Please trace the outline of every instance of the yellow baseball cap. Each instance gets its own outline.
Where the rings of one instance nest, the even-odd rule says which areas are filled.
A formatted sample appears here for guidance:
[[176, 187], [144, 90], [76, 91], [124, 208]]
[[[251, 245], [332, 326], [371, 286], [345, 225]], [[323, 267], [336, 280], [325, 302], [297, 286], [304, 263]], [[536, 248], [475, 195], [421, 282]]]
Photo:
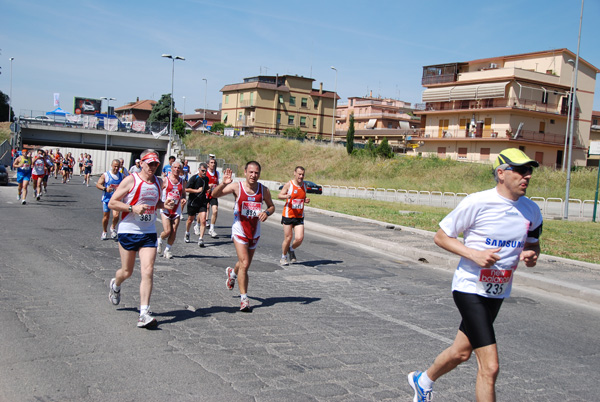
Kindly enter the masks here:
[[500, 153], [494, 162], [493, 167], [494, 170], [499, 166], [503, 164], [507, 164], [511, 166], [520, 166], [528, 164], [534, 167], [539, 167], [539, 163], [537, 161], [533, 160], [527, 156], [524, 152], [516, 148], [509, 148], [500, 152]]

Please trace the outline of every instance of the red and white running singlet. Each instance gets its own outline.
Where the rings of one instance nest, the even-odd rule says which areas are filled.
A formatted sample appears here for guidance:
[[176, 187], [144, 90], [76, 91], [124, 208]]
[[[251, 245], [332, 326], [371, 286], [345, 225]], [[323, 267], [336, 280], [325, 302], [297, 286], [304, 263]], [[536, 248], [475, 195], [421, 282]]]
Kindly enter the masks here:
[[[214, 184], [215, 186], [219, 184], [219, 174], [216, 168], [214, 173], [211, 173], [209, 169], [207, 169], [206, 172], [206, 177], [208, 178], [209, 182], [209, 186]], [[207, 192], [206, 197], [209, 201], [212, 197], [211, 192]]]
[[237, 236], [243, 239], [250, 240], [260, 237], [260, 221], [258, 217], [261, 211], [263, 199], [263, 188], [262, 184], [258, 183], [258, 188], [256, 194], [252, 195], [247, 194], [242, 183], [240, 181], [238, 195], [234, 205], [234, 220], [232, 228], [232, 237]]
[[282, 212], [282, 216], [288, 218], [304, 218], [304, 203], [306, 196], [306, 185], [303, 181], [302, 186], [296, 186], [292, 180], [290, 180], [290, 186], [287, 193], [291, 197], [287, 199]]
[[156, 217], [156, 206], [160, 199], [161, 193], [158, 182], [158, 178], [154, 175], [154, 182], [147, 182], [141, 179], [138, 173], [133, 173], [134, 183], [133, 187], [124, 197], [122, 201], [127, 204], [132, 205], [136, 205], [145, 204], [150, 206], [143, 214], [139, 215], [132, 212], [123, 212], [121, 221], [118, 227], [118, 233], [144, 234], [149, 233], [156, 233], [155, 223]]
[[161, 209], [162, 213], [170, 219], [175, 219], [181, 215], [181, 199], [184, 192], [183, 184], [183, 180], [179, 177], [177, 183], [173, 184], [170, 179], [170, 175], [167, 175], [166, 179], [167, 185], [163, 190], [162, 195], [162, 199], [165, 203], [168, 199], [172, 199], [175, 203], [175, 204], [172, 210], [166, 209]]

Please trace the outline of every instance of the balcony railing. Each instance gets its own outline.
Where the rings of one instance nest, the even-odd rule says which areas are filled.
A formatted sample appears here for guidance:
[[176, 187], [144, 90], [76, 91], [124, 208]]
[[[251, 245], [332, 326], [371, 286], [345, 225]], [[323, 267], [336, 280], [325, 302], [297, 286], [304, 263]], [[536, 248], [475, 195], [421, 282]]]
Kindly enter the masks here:
[[[443, 130], [441, 138], [439, 135], [439, 129], [435, 128], [433, 129], [423, 129], [413, 130], [410, 135], [412, 141], [419, 140], [450, 140], [454, 141], [459, 140], [494, 140], [525, 141], [541, 143], [545, 144], [558, 145], [564, 144], [565, 139], [564, 134], [546, 133], [540, 133], [536, 131], [526, 130], [521, 130], [515, 139], [513, 134], [495, 132], [489, 129], [485, 129], [480, 137], [473, 133], [466, 133], [464, 129], [451, 129]], [[579, 146], [579, 140], [576, 138], [574, 142], [574, 146]]]
[[[424, 110], [428, 111], [469, 110], [474, 109], [503, 108], [508, 108], [542, 112], [560, 115], [567, 115], [566, 109], [555, 103], [547, 103], [545, 104], [540, 101], [536, 101], [528, 99], [518, 98], [503, 98], [472, 100], [458, 100], [443, 102], [426, 102]], [[576, 118], [579, 118], [579, 107], [576, 110]]]

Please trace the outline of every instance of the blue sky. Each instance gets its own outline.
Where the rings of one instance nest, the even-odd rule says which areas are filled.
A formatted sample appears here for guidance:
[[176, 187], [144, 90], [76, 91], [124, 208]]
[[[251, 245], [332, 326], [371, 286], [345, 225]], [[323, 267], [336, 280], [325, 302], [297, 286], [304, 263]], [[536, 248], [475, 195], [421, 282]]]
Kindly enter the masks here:
[[[47, 111], [53, 109], [53, 93], [60, 93], [61, 108], [73, 112], [73, 96], [96, 98], [115, 97], [110, 106], [120, 106], [137, 99], [155, 99], [171, 91], [171, 60], [160, 57], [164, 53], [186, 57], [186, 61], [176, 61], [174, 94], [176, 107], [183, 112], [184, 97], [186, 114], [204, 106], [206, 77], [208, 108], [219, 108], [222, 87], [259, 74], [296, 74], [315, 78], [314, 89], [322, 82], [326, 90], [334, 90], [336, 75], [330, 66], [337, 67], [337, 90], [343, 101], [350, 96], [376, 95], [401, 99], [413, 103], [420, 102], [423, 89], [420, 83], [423, 65], [427, 65], [562, 48], [576, 52], [581, 0], [542, 0], [466, 1], [452, 2], [437, 0], [419, 2], [399, 0], [366, 2], [353, 0], [253, 1], [180, 0], [176, 1], [76, 1], [0, 0], [0, 90], [8, 94], [10, 83], [9, 57], [13, 57], [13, 107], [18, 114], [21, 110]], [[585, 2], [580, 56], [600, 69], [600, 0]], [[600, 110], [600, 87], [597, 83], [594, 110]]]

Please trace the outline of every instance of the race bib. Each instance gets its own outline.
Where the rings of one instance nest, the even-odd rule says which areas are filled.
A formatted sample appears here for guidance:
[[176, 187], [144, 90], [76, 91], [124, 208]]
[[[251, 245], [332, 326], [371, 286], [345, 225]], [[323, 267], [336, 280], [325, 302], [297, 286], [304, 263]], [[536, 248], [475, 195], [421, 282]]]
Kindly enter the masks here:
[[136, 213], [135, 218], [141, 222], [149, 222], [154, 220], [156, 209], [155, 207], [150, 207], [146, 209], [146, 210], [143, 214], [137, 215]]
[[261, 204], [263, 204], [259, 202], [243, 201], [242, 204], [242, 208], [241, 212], [243, 217], [251, 218], [258, 217], [261, 211]]
[[294, 209], [303, 209], [304, 207], [304, 199], [292, 199], [291, 202], [291, 208]]
[[481, 269], [477, 285], [477, 294], [486, 294], [492, 296], [498, 296], [504, 294], [505, 290], [507, 289], [512, 277], [513, 270], [509, 269], [505, 270], [497, 269]]
[[167, 200], [173, 200], [176, 205], [179, 201], [181, 197], [179, 191], [175, 190], [171, 191], [167, 194]]
[[110, 184], [109, 187], [110, 188], [114, 191], [113, 192], [118, 188], [118, 184]]

